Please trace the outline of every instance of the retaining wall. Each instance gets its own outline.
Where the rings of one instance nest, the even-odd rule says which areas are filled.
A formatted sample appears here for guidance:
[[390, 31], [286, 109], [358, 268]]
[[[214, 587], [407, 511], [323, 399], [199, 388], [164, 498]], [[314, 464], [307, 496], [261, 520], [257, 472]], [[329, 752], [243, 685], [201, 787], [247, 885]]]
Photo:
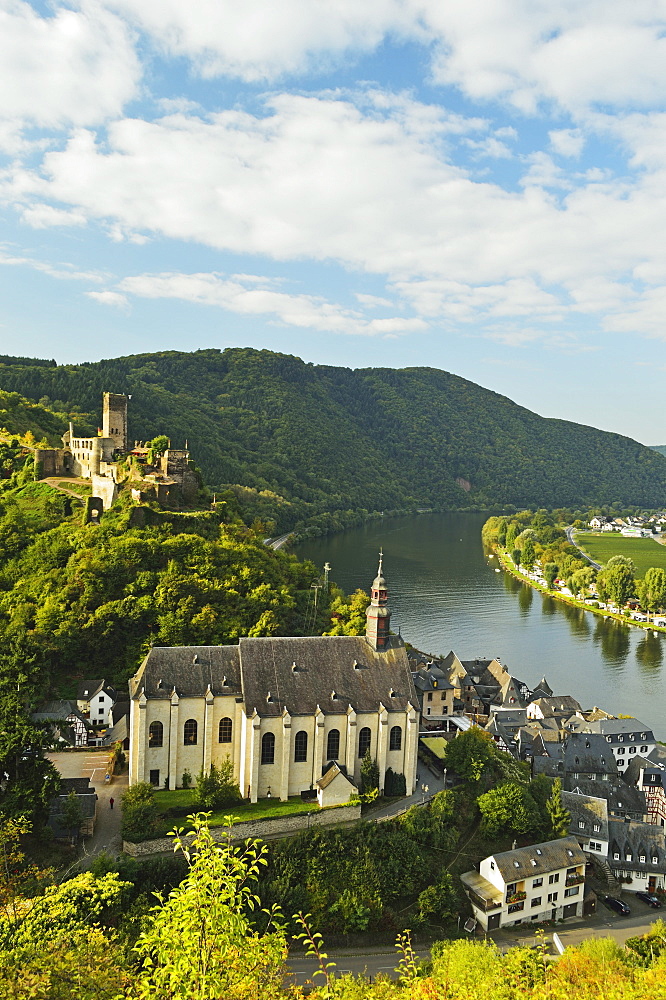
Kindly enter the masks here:
[[[361, 803], [344, 806], [325, 808], [316, 812], [295, 814], [272, 818], [268, 817], [234, 824], [232, 828], [232, 842], [237, 842], [252, 838], [267, 840], [279, 839], [295, 836], [304, 830], [317, 827], [321, 828], [354, 823], [361, 818]], [[137, 843], [123, 841], [123, 851], [133, 857], [145, 857], [157, 854], [173, 853], [173, 838], [166, 837]], [[215, 841], [226, 840], [228, 827], [211, 827], [211, 833]], [[184, 825], [184, 820], [176, 820], [173, 825]]]

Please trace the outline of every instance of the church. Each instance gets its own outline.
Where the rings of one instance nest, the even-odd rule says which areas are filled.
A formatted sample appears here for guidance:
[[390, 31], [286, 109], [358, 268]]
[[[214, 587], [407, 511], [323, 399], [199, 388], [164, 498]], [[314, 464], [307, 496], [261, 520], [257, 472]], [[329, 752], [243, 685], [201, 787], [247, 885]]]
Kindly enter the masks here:
[[415, 791], [419, 719], [419, 705], [403, 640], [391, 634], [387, 587], [380, 554], [379, 572], [372, 584], [365, 636], [334, 636], [241, 638], [237, 646], [153, 647], [130, 682], [130, 784], [145, 781], [159, 787], [182, 788], [184, 772], [193, 778], [230, 757], [241, 792], [252, 802], [264, 797], [287, 798], [313, 788], [334, 762], [358, 789], [361, 761], [368, 750], [377, 761], [382, 791], [387, 768], [405, 776], [408, 795]]

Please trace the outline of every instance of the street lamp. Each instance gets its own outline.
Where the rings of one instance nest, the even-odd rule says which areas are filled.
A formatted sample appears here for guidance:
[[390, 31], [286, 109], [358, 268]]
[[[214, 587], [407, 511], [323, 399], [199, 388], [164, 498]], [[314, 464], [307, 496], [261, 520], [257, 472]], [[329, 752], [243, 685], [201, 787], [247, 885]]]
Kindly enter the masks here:
[[446, 789], [447, 785], [447, 769], [445, 766], [443, 770], [444, 778], [444, 789]]

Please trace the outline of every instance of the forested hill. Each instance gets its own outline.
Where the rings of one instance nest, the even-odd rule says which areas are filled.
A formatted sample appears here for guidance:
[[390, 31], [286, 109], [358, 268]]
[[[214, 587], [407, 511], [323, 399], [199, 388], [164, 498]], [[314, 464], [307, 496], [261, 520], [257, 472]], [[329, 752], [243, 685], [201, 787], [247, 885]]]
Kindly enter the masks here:
[[355, 370], [307, 364], [295, 357], [250, 349], [207, 350], [190, 353], [171, 352], [138, 355], [95, 363], [61, 366], [52, 362], [0, 357], [0, 389], [12, 390], [59, 413], [78, 412], [77, 420], [95, 426], [99, 423], [102, 390], [131, 394], [130, 435], [139, 440], [167, 432], [176, 446], [188, 442], [209, 485], [238, 484], [276, 492], [291, 501], [290, 517], [344, 509], [388, 510], [415, 507], [455, 508], [513, 504], [518, 507], [578, 506], [616, 503], [652, 507], [666, 503], [666, 458], [628, 438], [561, 420], [545, 419], [503, 397], [462, 378], [431, 368]]
[[655, 446], [651, 446], [653, 450], [665, 456], [666, 456], [666, 445], [659, 445]]

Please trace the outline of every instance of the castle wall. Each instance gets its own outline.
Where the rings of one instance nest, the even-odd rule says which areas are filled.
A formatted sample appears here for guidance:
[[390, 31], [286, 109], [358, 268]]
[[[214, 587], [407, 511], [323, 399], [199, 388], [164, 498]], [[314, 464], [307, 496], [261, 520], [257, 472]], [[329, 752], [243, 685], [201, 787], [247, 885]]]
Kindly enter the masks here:
[[103, 437], [112, 439], [114, 449], [123, 452], [127, 451], [128, 440], [127, 427], [127, 415], [128, 397], [125, 395], [103, 392]]
[[118, 495], [118, 488], [114, 479], [108, 476], [92, 474], [92, 495], [102, 500], [103, 507], [104, 511], [109, 509]]

